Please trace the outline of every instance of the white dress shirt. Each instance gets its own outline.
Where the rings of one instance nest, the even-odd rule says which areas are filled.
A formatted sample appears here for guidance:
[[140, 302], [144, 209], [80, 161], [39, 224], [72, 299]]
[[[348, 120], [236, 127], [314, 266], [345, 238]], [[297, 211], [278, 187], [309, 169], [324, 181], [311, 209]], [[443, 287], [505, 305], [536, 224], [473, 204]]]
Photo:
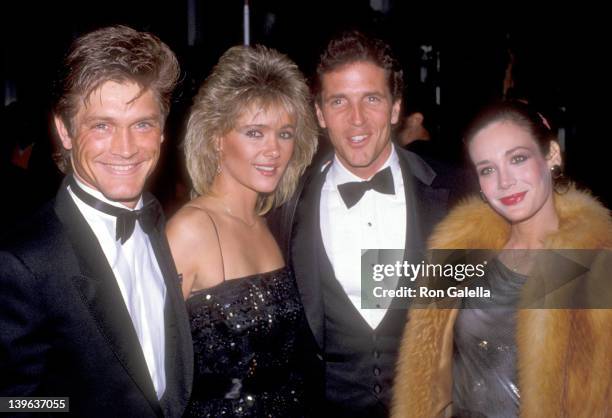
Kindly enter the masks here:
[[[165, 338], [164, 311], [166, 292], [166, 286], [149, 238], [137, 221], [132, 235], [123, 245], [115, 239], [116, 218], [97, 210], [83, 202], [69, 188], [69, 192], [75, 203], [94, 233], [114, 274], [140, 343], [148, 369], [154, 385], [158, 399], [161, 399], [166, 387], [165, 364]], [[131, 210], [117, 202], [110, 201], [99, 192], [85, 185], [75, 177], [76, 182], [87, 193], [111, 205]], [[136, 210], [143, 206], [142, 197], [136, 205]]]
[[340, 195], [337, 186], [348, 182], [365, 181], [346, 169], [339, 159], [335, 156], [322, 189], [320, 204], [320, 224], [324, 248], [333, 268], [336, 277], [352, 303], [373, 330], [378, 326], [387, 312], [387, 308], [375, 309], [361, 309], [361, 257], [362, 249], [404, 249], [406, 233], [406, 205], [403, 180], [398, 155], [393, 147], [391, 154], [379, 171], [389, 166], [393, 176], [395, 195], [382, 194], [374, 190], [368, 190], [357, 204], [348, 210]]

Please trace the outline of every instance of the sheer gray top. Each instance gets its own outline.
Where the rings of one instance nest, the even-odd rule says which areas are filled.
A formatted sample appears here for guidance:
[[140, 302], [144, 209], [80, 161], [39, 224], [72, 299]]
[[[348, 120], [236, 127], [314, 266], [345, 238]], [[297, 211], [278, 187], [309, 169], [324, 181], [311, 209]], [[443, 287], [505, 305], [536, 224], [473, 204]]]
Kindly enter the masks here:
[[516, 313], [521, 289], [526, 280], [526, 276], [516, 273], [505, 266], [499, 259], [495, 258], [489, 263], [486, 273], [486, 283], [491, 292], [491, 298], [465, 298], [457, 318], [454, 331], [453, 386], [453, 417], [518, 417], [520, 393], [517, 383], [516, 352]]

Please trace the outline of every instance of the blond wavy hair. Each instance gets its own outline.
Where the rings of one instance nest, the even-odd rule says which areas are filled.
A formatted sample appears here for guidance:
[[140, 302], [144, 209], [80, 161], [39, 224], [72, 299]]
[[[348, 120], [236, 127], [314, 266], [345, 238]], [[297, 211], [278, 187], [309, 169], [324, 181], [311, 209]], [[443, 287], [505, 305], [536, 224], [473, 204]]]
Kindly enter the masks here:
[[294, 152], [275, 192], [268, 194], [259, 194], [255, 210], [262, 215], [272, 208], [280, 205], [289, 199], [295, 190], [300, 177], [311, 161], [317, 147], [317, 127], [312, 108], [311, 97], [305, 79], [295, 63], [286, 56], [273, 49], [258, 45], [254, 47], [236, 46], [225, 52], [195, 97], [188, 121], [184, 143], [184, 149], [187, 169], [192, 182], [192, 197], [210, 194], [219, 163], [216, 140], [234, 129], [243, 111], [253, 105], [266, 109], [272, 106], [282, 106], [296, 121]]

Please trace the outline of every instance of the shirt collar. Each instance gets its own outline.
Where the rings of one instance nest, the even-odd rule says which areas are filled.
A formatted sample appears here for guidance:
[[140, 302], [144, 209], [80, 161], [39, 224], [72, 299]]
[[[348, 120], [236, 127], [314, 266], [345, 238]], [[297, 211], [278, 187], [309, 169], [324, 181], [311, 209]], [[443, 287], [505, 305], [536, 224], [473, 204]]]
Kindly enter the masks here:
[[75, 182], [79, 185], [79, 187], [87, 193], [100, 200], [113, 206], [132, 211], [138, 209], [142, 208], [143, 204], [143, 199], [141, 195], [134, 209], [128, 207], [124, 205], [119, 202], [113, 201], [107, 198], [99, 191], [87, 185], [83, 182], [75, 175], [73, 174]]
[[[348, 170], [335, 153], [334, 155], [333, 163], [330, 169], [329, 175], [331, 176], [332, 186], [337, 188], [337, 185], [343, 184], [349, 182], [359, 182], [368, 180], [370, 179], [363, 179], [357, 176]], [[394, 146], [392, 145], [391, 153], [383, 165], [379, 169], [377, 173], [390, 166], [394, 174], [401, 171], [399, 164], [399, 158]]]

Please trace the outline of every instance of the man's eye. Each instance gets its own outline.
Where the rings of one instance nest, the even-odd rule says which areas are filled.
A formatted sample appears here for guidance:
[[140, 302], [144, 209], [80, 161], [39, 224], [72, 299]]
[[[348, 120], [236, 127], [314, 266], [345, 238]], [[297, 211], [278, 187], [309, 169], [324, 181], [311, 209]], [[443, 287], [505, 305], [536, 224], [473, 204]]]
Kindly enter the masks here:
[[153, 126], [150, 122], [146, 121], [142, 121], [142, 122], [137, 123], [136, 127], [139, 129], [148, 129], [152, 127]]
[[375, 103], [380, 102], [380, 98], [376, 96], [368, 96], [367, 99], [368, 102], [371, 103]]
[[333, 106], [338, 106], [342, 104], [343, 102], [344, 101], [340, 98], [336, 98], [336, 99], [331, 100], [330, 104]]
[[93, 129], [98, 130], [107, 130], [108, 128], [108, 124], [104, 123], [96, 123], [93, 125]]

